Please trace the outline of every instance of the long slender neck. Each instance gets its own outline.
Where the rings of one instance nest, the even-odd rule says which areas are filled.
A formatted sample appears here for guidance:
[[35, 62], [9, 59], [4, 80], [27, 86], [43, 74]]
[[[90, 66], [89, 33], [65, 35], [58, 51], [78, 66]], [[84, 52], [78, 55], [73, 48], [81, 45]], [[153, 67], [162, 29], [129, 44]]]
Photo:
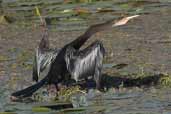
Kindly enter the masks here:
[[49, 44], [50, 46], [49, 42], [48, 35], [48, 32], [46, 28], [44, 31], [43, 29], [43, 35], [39, 45], [39, 49], [42, 51], [43, 51], [50, 48]]
[[89, 27], [86, 32], [82, 35], [80, 36], [76, 39], [70, 43], [67, 45], [69, 45], [75, 48], [75, 49], [79, 49], [92, 35], [100, 31], [107, 30], [113, 27], [115, 27], [119, 26], [124, 25], [131, 19], [138, 17], [140, 15], [133, 15], [135, 16], [131, 16], [120, 19], [114, 22], [114, 19], [108, 21], [103, 23], [94, 25]]
[[104, 23], [94, 25], [90, 26], [84, 34], [80, 36], [76, 39], [70, 43], [67, 45], [69, 45], [75, 48], [75, 49], [79, 49], [92, 35], [96, 33], [107, 29], [112, 28], [113, 19], [111, 20], [110, 20]]

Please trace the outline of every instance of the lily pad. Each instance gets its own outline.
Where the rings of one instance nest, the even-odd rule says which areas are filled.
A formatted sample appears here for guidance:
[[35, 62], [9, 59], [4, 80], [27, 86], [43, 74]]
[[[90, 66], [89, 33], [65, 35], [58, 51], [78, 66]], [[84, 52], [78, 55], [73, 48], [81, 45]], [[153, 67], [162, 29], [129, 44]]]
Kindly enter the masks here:
[[32, 108], [32, 110], [38, 111], [36, 110], [40, 111], [38, 110], [42, 111], [41, 110], [45, 111], [43, 110], [47, 111], [47, 109], [50, 110], [51, 109], [55, 110], [59, 110], [69, 108], [73, 108], [73, 105], [70, 103], [51, 103], [47, 104], [48, 103], [44, 104], [39, 104]]
[[5, 56], [1, 55], [0, 56], [0, 61], [5, 61], [9, 60], [9, 58]]
[[34, 112], [49, 112], [51, 110], [49, 108], [45, 107], [33, 107], [32, 110]]
[[66, 112], [64, 113], [75, 112], [82, 112], [86, 110], [85, 108], [67, 108], [69, 109], [65, 109], [59, 112]]
[[18, 113], [12, 112], [0, 112], [0, 114], [16, 114]]

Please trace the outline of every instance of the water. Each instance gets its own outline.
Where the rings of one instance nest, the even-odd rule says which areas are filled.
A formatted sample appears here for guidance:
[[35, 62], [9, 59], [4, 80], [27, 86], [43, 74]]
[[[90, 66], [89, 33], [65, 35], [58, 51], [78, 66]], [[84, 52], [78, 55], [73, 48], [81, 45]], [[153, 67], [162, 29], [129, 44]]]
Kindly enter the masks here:
[[[153, 87], [152, 87], [147, 89], [131, 88], [120, 89], [118, 90], [112, 89], [108, 91], [108, 92], [104, 94], [98, 93], [94, 90], [90, 90], [89, 94], [83, 95], [83, 94], [76, 97], [76, 99], [73, 95], [72, 100], [71, 100], [75, 108], [75, 109], [82, 108], [82, 110], [76, 111], [67, 111], [70, 113], [77, 113], [81, 114], [88, 113], [102, 112], [106, 114], [112, 114], [114, 113], [119, 114], [123, 113], [130, 114], [138, 114], [136, 113], [145, 114], [157, 114], [166, 113], [166, 114], [170, 112], [171, 99], [170, 98], [171, 93], [167, 91], [170, 91], [170, 89], [164, 90], [166, 89], [157, 89]], [[20, 114], [24, 113], [28, 114], [33, 113], [36, 111], [32, 109], [35, 105], [35, 103], [11, 103], [5, 95], [6, 92], [3, 91], [3, 95], [1, 92], [2, 97], [1, 98], [1, 111], [16, 112]], [[39, 110], [36, 112], [42, 112], [47, 114], [51, 114], [53, 112], [60, 113], [60, 111], [48, 110], [47, 112], [44, 110]]]
[[102, 20], [107, 20], [111, 18], [116, 18], [120, 16], [128, 15], [143, 14], [147, 14], [160, 11], [160, 9], [165, 8], [169, 8], [171, 4], [170, 2], [163, 1], [159, 2], [141, 1], [131, 1], [127, 2], [126, 0], [124, 2], [108, 0], [109, 1], [101, 1], [95, 2], [97, 1], [85, 2], [88, 0], [84, 0], [77, 3], [78, 2], [69, 2], [53, 1], [49, 1], [49, 3], [46, 1], [32, 1], [32, 0], [28, 2], [26, 1], [21, 1], [16, 3], [15, 1], [4, 1], [3, 0], [2, 5], [4, 8], [6, 13], [8, 14], [9, 18], [11, 18], [17, 22], [22, 24], [28, 22], [29, 22], [31, 19], [33, 23], [38, 23], [39, 25], [40, 21], [39, 16], [37, 16], [35, 10], [35, 6], [39, 7], [40, 10], [48, 25], [58, 30], [66, 31], [67, 30], [78, 30], [85, 29], [85, 27], [87, 27], [85, 23], [87, 23], [89, 19], [93, 18], [95, 20], [104, 21]]
[[[131, 74], [138, 76], [144, 76], [144, 74], [154, 73], [170, 73], [170, 39], [171, 34], [170, 33], [171, 28], [170, 19], [171, 4], [169, 0], [161, 0], [160, 2], [134, 1], [129, 1], [125, 0], [122, 2], [116, 0], [100, 1], [91, 0], [88, 2], [84, 1], [77, 3], [78, 2], [68, 3], [63, 3], [63, 1], [56, 1], [52, 0], [48, 2], [44, 0], [40, 1], [34, 1], [30, 0], [29, 2], [23, 1], [16, 4], [16, 0], [3, 0], [2, 8], [5, 8], [4, 13], [10, 19], [12, 19], [12, 23], [9, 22], [4, 28], [0, 27], [3, 32], [0, 33], [0, 52], [3, 56], [0, 59], [0, 112], [11, 112], [19, 114], [29, 114], [36, 113], [52, 114], [61, 113], [60, 111], [41, 109], [34, 109], [36, 102], [27, 102], [21, 103], [11, 102], [9, 97], [12, 92], [26, 87], [32, 84], [31, 79], [31, 74], [32, 58], [35, 46], [38, 41], [40, 36], [39, 31], [34, 32], [35, 28], [31, 29], [27, 28], [31, 23], [40, 24], [39, 17], [35, 15], [35, 11], [34, 7], [35, 5], [40, 7], [42, 14], [46, 19], [51, 33], [51, 40], [53, 44], [58, 47], [62, 47], [68, 41], [73, 39], [66, 39], [66, 37], [75, 37], [86, 29], [90, 24], [99, 22], [113, 18], [116, 18], [121, 16], [138, 14], [142, 15], [140, 19], [130, 22], [127, 26], [111, 32], [111, 31], [106, 35], [101, 34], [102, 39], [107, 50], [107, 59], [104, 68], [106, 74], [114, 76], [121, 76], [117, 74], [122, 74], [132, 76]], [[112, 87], [105, 93], [100, 93], [92, 89], [86, 94], [77, 94], [71, 97], [70, 101], [72, 102], [75, 110], [62, 110], [62, 112], [70, 114], [100, 113], [101, 114], [167, 114], [171, 114], [171, 89], [157, 86], [140, 87], [140, 88], [133, 85], [133, 87], [125, 87], [119, 82], [120, 85], [118, 89]], [[15, 27], [15, 25], [20, 25], [20, 27]], [[113, 38], [115, 37], [119, 38], [116, 40]], [[123, 67], [119, 67], [119, 65], [124, 65]], [[132, 24], [130, 23], [136, 23], [136, 25]], [[122, 80], [116, 79], [116, 80], [120, 81]], [[41, 101], [39, 104], [43, 104]], [[119, 68], [117, 69], [117, 64]]]

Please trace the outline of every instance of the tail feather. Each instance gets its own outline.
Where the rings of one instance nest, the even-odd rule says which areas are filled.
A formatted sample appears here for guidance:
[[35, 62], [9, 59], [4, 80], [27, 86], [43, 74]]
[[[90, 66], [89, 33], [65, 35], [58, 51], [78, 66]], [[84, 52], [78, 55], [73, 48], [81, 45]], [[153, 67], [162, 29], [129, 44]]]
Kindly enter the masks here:
[[44, 78], [39, 82], [22, 90], [20, 90], [11, 94], [11, 96], [23, 98], [24, 97], [29, 97], [40, 88], [44, 85], [45, 85], [47, 81], [47, 77]]

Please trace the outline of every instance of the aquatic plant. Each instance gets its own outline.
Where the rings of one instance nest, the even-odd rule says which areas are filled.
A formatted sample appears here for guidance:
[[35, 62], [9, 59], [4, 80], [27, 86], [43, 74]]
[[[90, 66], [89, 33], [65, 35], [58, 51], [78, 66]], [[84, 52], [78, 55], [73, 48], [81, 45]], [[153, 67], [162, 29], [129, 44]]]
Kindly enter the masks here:
[[79, 93], [84, 93], [85, 95], [86, 92], [81, 90], [79, 86], [71, 86], [73, 87], [65, 88], [66, 87], [61, 88], [57, 95], [56, 100], [69, 101], [72, 95]]
[[164, 76], [160, 78], [159, 82], [161, 86], [166, 87], [171, 87], [171, 76], [168, 74], [166, 73], [162, 75]]

